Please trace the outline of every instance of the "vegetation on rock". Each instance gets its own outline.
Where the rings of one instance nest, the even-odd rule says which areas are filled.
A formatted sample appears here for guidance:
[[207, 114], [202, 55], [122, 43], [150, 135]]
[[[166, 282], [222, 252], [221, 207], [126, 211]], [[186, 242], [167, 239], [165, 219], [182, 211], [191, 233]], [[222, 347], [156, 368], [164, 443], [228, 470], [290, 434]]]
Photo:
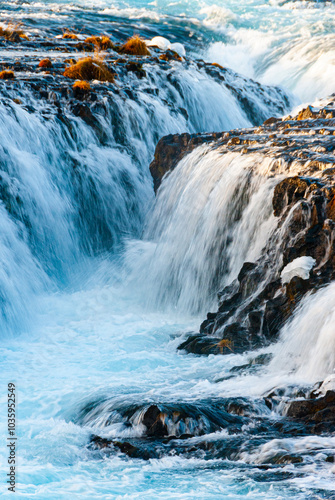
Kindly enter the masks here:
[[103, 37], [96, 36], [92, 36], [85, 39], [85, 43], [88, 44], [92, 44], [97, 48], [101, 50], [113, 49], [114, 45], [108, 36], [101, 36]]
[[5, 80], [14, 79], [15, 77], [15, 75], [13, 71], [11, 70], [4, 70], [0, 72], [0, 79]]
[[62, 37], [63, 39], [78, 40], [78, 36], [75, 34], [67, 30], [67, 31], [64, 32]]
[[79, 89], [86, 92], [87, 90], [88, 92], [91, 88], [91, 87], [89, 83], [90, 82], [84, 81], [76, 81], [73, 85], [73, 89]]
[[96, 58], [87, 57], [79, 60], [74, 64], [66, 68], [64, 72], [64, 76], [72, 79], [85, 80], [96, 80], [108, 82], [114, 82], [114, 75], [110, 71], [106, 65], [100, 60]]
[[143, 39], [136, 35], [130, 38], [120, 47], [119, 52], [123, 54], [136, 55], [143, 56], [150, 55], [150, 53]]
[[4, 28], [0, 27], [0, 37], [2, 37], [9, 41], [14, 42], [20, 42], [22, 39], [29, 40], [28, 36], [25, 34], [23, 30], [19, 28], [19, 25], [16, 25], [12, 28]]
[[51, 60], [47, 58], [46, 58], [44, 59], [43, 59], [39, 62], [38, 67], [43, 68], [51, 68], [53, 66]]

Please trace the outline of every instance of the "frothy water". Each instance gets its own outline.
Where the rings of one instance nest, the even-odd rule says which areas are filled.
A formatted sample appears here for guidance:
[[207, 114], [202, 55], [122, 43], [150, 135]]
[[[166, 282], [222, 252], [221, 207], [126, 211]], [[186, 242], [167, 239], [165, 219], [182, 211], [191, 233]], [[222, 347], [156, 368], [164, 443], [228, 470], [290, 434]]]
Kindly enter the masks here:
[[335, 371], [335, 335], [333, 325], [334, 314], [335, 286], [332, 284], [305, 299], [299, 309], [295, 314], [293, 319], [283, 328], [281, 341], [276, 348], [277, 351], [271, 365], [273, 369], [280, 369], [293, 372], [304, 380], [309, 380], [313, 382], [317, 380], [322, 380]]
[[[106, 95], [102, 108], [94, 110], [99, 126], [95, 131], [68, 109], [60, 113], [20, 85], [13, 91], [1, 83], [2, 100], [0, 108], [1, 188], [0, 222], [1, 400], [5, 409], [7, 382], [15, 381], [18, 395], [18, 497], [42, 500], [75, 498], [118, 499], [206, 499], [217, 498], [284, 499], [331, 498], [334, 493], [334, 465], [324, 459], [335, 454], [334, 437], [294, 435], [291, 428], [281, 429], [280, 411], [267, 409], [263, 397], [277, 387], [288, 387], [288, 398], [298, 388], [319, 381], [334, 371], [333, 284], [304, 299], [291, 321], [283, 328], [279, 343], [253, 354], [200, 357], [177, 352], [177, 347], [189, 331], [197, 331], [208, 309], [215, 306], [217, 290], [235, 278], [245, 260], [257, 260], [276, 223], [271, 206], [273, 188], [280, 178], [271, 176], [272, 159], [221, 153], [204, 146], [186, 157], [162, 183], [155, 203], [148, 167], [158, 138], [169, 133], [210, 131], [249, 126], [252, 121], [230, 87], [240, 86], [244, 97], [254, 101], [254, 124], [274, 112], [267, 92], [259, 95], [240, 79], [223, 85], [194, 65], [186, 69], [174, 68], [168, 78], [153, 70], [132, 90], [134, 98], [122, 93]], [[137, 31], [150, 38], [158, 34], [185, 45], [188, 55], [220, 63], [267, 83], [278, 84], [294, 92], [298, 101], [333, 92], [333, 4], [230, 2], [223, 7], [207, 2], [146, 2], [76, 1], [18, 2], [11, 0], [1, 7], [2, 20], [22, 21], [29, 32], [53, 37], [66, 27], [98, 34], [106, 32], [121, 40]], [[167, 418], [167, 441], [158, 445], [149, 440], [143, 452], [151, 454], [147, 459], [129, 458], [118, 449], [109, 454], [95, 450], [88, 444], [93, 433], [107, 439], [139, 441], [144, 436], [143, 418], [149, 406], [159, 405]], [[1, 470], [7, 474], [7, 449], [1, 447]], [[255, 362], [256, 356], [273, 354], [267, 367]], [[227, 407], [232, 404], [245, 411], [232, 417]], [[6, 442], [5, 414], [1, 420], [1, 440]], [[275, 462], [288, 454], [295, 459], [290, 462]], [[0, 488], [3, 498], [9, 495], [3, 481]], [[1, 51], [5, 59], [16, 55]], [[23, 106], [12, 101], [19, 96]], [[174, 415], [176, 406], [182, 417]]]

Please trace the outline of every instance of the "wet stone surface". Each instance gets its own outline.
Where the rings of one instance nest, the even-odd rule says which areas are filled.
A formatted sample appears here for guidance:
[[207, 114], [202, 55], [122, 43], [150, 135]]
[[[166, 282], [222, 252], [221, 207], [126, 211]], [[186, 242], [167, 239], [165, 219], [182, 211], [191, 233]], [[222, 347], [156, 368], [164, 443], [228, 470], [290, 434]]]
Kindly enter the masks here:
[[[148, 404], [143, 406], [133, 405], [116, 408], [110, 400], [110, 408], [106, 413], [106, 400], [83, 408], [80, 423], [86, 425], [93, 423], [96, 414], [105, 413], [105, 422], [99, 434], [92, 435], [88, 447], [94, 453], [98, 452], [107, 455], [121, 453], [124, 457], [136, 458], [145, 460], [181, 454], [187, 458], [196, 457], [208, 460], [217, 459], [237, 462], [250, 454], [250, 462], [258, 468], [266, 470], [292, 464], [303, 464], [305, 459], [304, 455], [275, 449], [268, 455], [251, 458], [269, 440], [307, 436], [308, 431], [303, 423], [290, 417], [274, 417], [269, 408], [268, 400], [277, 396], [271, 394], [267, 399], [252, 401], [247, 398], [210, 399], [191, 403], [166, 403]], [[119, 438], [106, 437], [111, 425], [123, 422], [119, 430]], [[122, 438], [122, 426], [129, 436]]]

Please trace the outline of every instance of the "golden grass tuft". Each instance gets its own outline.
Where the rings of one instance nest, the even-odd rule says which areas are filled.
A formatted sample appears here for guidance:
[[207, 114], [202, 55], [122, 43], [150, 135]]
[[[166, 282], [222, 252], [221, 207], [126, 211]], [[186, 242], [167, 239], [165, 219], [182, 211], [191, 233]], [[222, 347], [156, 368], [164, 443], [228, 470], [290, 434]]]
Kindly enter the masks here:
[[4, 70], [0, 72], [0, 79], [5, 80], [14, 79], [15, 77], [15, 75], [13, 71], [11, 70]]
[[0, 27], [0, 37], [2, 37], [9, 41], [14, 42], [20, 42], [21, 39], [29, 40], [29, 38], [24, 32], [22, 29], [19, 29], [19, 24], [16, 25], [12, 27], [14, 28], [4, 28]]
[[73, 84], [73, 88], [74, 90], [78, 90], [86, 92], [90, 91], [91, 87], [89, 83], [89, 82], [82, 80], [81, 81], [77, 81]]
[[111, 49], [115, 48], [113, 43], [108, 36], [101, 36], [103, 37], [96, 36], [92, 36], [85, 39], [85, 43], [93, 44], [97, 49], [104, 50]]
[[79, 60], [74, 64], [66, 68], [63, 74], [65, 76], [72, 79], [85, 80], [97, 80], [110, 82], [114, 82], [114, 76], [103, 62], [95, 58], [88, 57]]
[[43, 59], [39, 62], [38, 67], [43, 68], [52, 68], [53, 65], [52, 64], [51, 60], [47, 58]]
[[64, 32], [62, 37], [63, 39], [78, 40], [78, 36], [75, 34], [67, 30], [67, 31]]
[[136, 35], [131, 38], [130, 38], [120, 47], [119, 52], [119, 53], [132, 55], [143, 55], [141, 56], [151, 55], [143, 39]]
[[233, 352], [234, 342], [228, 339], [223, 339], [216, 344], [213, 345], [215, 345], [218, 347], [219, 347], [221, 354], [223, 354], [223, 348], [227, 348], [231, 351]]

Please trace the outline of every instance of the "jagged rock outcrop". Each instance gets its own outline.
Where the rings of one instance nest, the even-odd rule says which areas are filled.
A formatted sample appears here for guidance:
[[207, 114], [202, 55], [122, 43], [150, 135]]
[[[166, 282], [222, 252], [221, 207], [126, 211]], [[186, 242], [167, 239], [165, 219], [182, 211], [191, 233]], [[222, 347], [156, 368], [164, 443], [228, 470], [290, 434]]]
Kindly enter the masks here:
[[156, 188], [158, 188], [164, 175], [175, 167], [182, 158], [198, 146], [202, 144], [212, 143], [223, 152], [233, 151], [241, 154], [260, 153], [288, 163], [288, 165], [295, 163], [295, 167], [308, 175], [312, 175], [323, 170], [323, 176], [331, 176], [334, 172], [334, 156], [333, 152], [335, 145], [334, 137], [335, 129], [335, 110], [333, 97], [326, 106], [318, 108], [308, 107], [300, 112], [294, 117], [289, 116], [283, 119], [272, 117], [266, 120], [263, 125], [257, 128], [233, 130], [221, 133], [197, 134], [182, 134], [170, 135], [162, 138], [157, 145], [154, 159], [150, 167], [151, 172], [154, 179]]

